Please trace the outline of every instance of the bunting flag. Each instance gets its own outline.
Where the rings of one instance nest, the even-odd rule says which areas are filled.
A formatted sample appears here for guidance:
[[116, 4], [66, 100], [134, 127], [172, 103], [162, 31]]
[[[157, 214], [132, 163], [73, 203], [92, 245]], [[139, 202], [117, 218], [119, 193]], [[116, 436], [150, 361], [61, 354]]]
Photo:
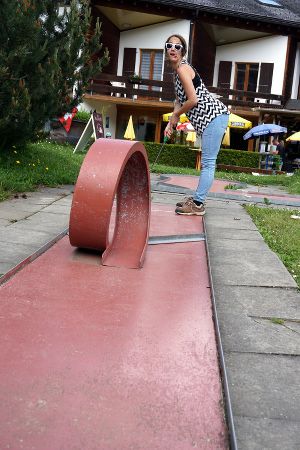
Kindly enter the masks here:
[[77, 107], [73, 108], [71, 113], [65, 113], [63, 117], [59, 118], [60, 123], [62, 124], [65, 129], [67, 133], [69, 132], [71, 127], [72, 121], [74, 117], [78, 111]]

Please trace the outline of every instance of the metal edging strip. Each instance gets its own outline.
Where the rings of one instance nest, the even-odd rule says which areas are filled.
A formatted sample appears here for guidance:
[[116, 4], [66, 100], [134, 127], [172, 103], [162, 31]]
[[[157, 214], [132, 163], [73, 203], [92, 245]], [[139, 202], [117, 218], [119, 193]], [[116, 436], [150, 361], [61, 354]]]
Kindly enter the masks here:
[[207, 233], [205, 221], [204, 217], [203, 223], [205, 235], [205, 243], [207, 255], [207, 262], [210, 281], [212, 302], [216, 336], [217, 338], [217, 344], [219, 352], [220, 365], [222, 376], [222, 382], [224, 391], [225, 401], [225, 407], [228, 427], [229, 431], [230, 445], [230, 450], [238, 450], [234, 421], [230, 396], [228, 378], [227, 374], [224, 354], [223, 350], [220, 330], [217, 311], [214, 291], [212, 274], [210, 262], [209, 251], [207, 239]]
[[150, 236], [148, 240], [148, 244], [150, 245], [161, 244], [184, 243], [189, 242], [195, 242], [204, 241], [206, 236], [202, 233], [198, 234], [192, 234], [176, 235], [154, 236]]
[[26, 258], [11, 269], [0, 277], [0, 285], [4, 284], [6, 282], [18, 272], [21, 270], [40, 256], [61, 239], [66, 235], [68, 234], [69, 229], [67, 228], [60, 233], [41, 247], [28, 257]]

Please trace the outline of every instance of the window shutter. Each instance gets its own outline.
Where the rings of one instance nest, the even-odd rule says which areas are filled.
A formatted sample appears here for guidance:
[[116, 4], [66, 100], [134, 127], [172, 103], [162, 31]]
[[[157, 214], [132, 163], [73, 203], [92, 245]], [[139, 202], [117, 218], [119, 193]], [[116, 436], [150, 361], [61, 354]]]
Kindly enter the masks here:
[[170, 65], [167, 60], [168, 59], [165, 59], [164, 64], [163, 81], [171, 83], [173, 83], [173, 71]]
[[162, 100], [167, 101], [173, 101], [175, 98], [175, 92], [173, 78], [173, 71], [170, 65], [166, 59], [164, 61], [163, 82], [170, 83], [168, 87], [164, 87], [162, 91]]
[[218, 87], [230, 89], [231, 74], [232, 68], [232, 62], [230, 61], [220, 61], [219, 64], [218, 82], [217, 85]]
[[136, 58], [136, 48], [124, 48], [123, 63], [123, 70], [122, 72], [123, 76], [129, 76], [134, 75]]
[[271, 93], [272, 80], [273, 74], [274, 64], [272, 63], [261, 63], [261, 67], [259, 81], [258, 92], [265, 93]]

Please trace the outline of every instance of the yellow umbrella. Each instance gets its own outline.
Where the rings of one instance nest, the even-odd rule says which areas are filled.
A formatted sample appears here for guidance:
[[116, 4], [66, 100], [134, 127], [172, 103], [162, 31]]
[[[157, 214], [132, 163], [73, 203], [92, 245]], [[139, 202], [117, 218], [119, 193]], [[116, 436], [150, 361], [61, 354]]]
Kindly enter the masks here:
[[[181, 123], [188, 122], [189, 122], [189, 121], [188, 117], [184, 114], [181, 114], [180, 117], [180, 121]], [[163, 115], [163, 121], [168, 122], [173, 113], [171, 112], [172, 113], [167, 113]]]
[[134, 140], [135, 138], [135, 134], [133, 125], [132, 116], [131, 114], [130, 116], [127, 127], [125, 132], [124, 137], [126, 139]]
[[226, 146], [230, 146], [230, 130], [228, 126], [227, 128], [222, 141], [222, 144]]
[[229, 118], [228, 127], [231, 128], [249, 129], [252, 128], [252, 122], [239, 116], [232, 113], [230, 113]]
[[286, 141], [300, 141], [300, 131], [298, 132], [297, 132], [293, 134], [286, 139]]
[[186, 140], [186, 141], [191, 142], [195, 142], [196, 140], [196, 132], [194, 131], [190, 131], [187, 133]]

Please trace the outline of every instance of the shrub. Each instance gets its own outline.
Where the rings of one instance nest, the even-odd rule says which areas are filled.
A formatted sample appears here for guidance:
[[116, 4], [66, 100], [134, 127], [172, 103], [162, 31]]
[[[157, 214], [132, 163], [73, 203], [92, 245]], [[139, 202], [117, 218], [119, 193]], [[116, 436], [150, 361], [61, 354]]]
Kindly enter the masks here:
[[86, 124], [89, 120], [91, 116], [91, 114], [89, 112], [85, 111], [78, 111], [75, 116], [74, 119], [77, 120], [81, 120], [82, 122], [86, 122]]

